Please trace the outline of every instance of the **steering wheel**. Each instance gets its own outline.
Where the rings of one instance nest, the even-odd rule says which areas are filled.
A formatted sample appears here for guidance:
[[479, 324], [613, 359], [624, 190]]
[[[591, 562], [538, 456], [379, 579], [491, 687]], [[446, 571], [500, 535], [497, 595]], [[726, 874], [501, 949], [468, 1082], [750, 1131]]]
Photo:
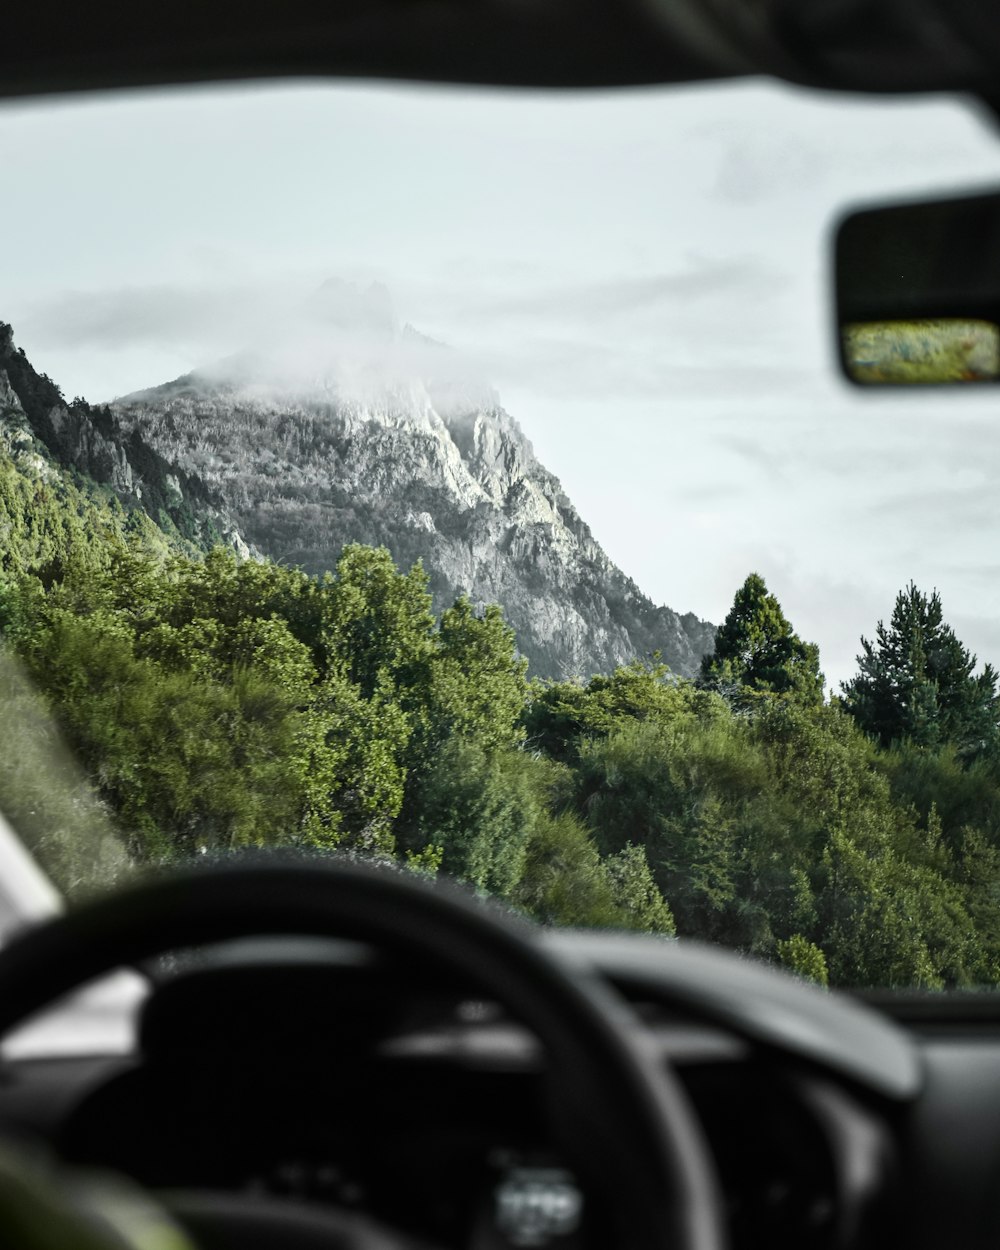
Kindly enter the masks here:
[[[532, 928], [445, 883], [429, 882], [401, 870], [333, 859], [267, 859], [200, 868], [153, 879], [85, 905], [20, 936], [0, 953], [0, 1039], [38, 1010], [86, 982], [123, 965], [140, 963], [166, 951], [251, 936], [299, 935], [352, 938], [432, 964], [477, 984], [485, 997], [496, 999], [539, 1038], [545, 1050], [561, 1139], [572, 1144], [575, 1165], [603, 1196], [616, 1246], [633, 1250], [722, 1250], [724, 1238], [714, 1171], [698, 1124], [676, 1079], [642, 1047], [628, 1027], [628, 1009], [601, 981], [564, 965], [541, 945]], [[309, 1216], [273, 1200], [254, 1211], [243, 1198], [203, 1195], [173, 1209], [201, 1245], [260, 1246], [269, 1250], [350, 1245], [369, 1250], [388, 1242], [354, 1228], [346, 1234], [343, 1216], [315, 1209]]]

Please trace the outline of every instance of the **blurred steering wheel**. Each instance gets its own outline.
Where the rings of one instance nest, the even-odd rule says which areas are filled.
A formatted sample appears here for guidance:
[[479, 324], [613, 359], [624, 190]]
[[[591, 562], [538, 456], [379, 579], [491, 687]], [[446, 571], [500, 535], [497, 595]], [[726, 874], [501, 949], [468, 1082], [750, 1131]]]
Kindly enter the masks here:
[[[675, 1077], [643, 1049], [627, 1007], [598, 979], [568, 966], [543, 947], [532, 928], [443, 883], [432, 883], [396, 869], [328, 859], [295, 860], [263, 858], [156, 878], [80, 907], [17, 938], [0, 953], [0, 1037], [66, 993], [122, 965], [140, 963], [164, 952], [250, 936], [302, 935], [356, 939], [425, 962], [475, 983], [536, 1035], [544, 1047], [558, 1138], [607, 1213], [614, 1245], [626, 1250], [721, 1250], [725, 1241], [714, 1172], [699, 1126]], [[333, 1209], [295, 1207], [277, 1200], [193, 1192], [169, 1199], [169, 1207], [202, 1250], [238, 1246], [242, 1250], [314, 1250], [344, 1247], [366, 1250], [406, 1244], [397, 1234]]]

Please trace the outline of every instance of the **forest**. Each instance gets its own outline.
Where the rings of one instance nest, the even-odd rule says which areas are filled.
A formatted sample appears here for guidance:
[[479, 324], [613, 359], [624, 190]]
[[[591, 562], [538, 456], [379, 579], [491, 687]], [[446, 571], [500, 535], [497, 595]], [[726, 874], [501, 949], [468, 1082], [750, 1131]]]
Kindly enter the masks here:
[[[446, 873], [545, 924], [624, 927], [721, 943], [832, 986], [963, 988], [1000, 983], [1000, 714], [995, 670], [978, 665], [946, 623], [939, 595], [907, 585], [859, 649], [858, 672], [836, 697], [826, 697], [816, 648], [800, 639], [758, 574], [747, 576], [696, 680], [678, 679], [653, 655], [610, 673], [555, 683], [531, 678], [499, 607], [478, 611], [461, 598], [436, 618], [422, 568], [397, 569], [384, 548], [350, 545], [322, 578], [216, 548], [203, 555], [184, 549], [142, 511], [126, 511], [112, 492], [8, 445], [0, 462], [0, 809], [70, 896], [106, 888], [135, 870], [260, 846], [374, 856], [425, 874]], [[73, 759], [57, 782], [53, 722]]]

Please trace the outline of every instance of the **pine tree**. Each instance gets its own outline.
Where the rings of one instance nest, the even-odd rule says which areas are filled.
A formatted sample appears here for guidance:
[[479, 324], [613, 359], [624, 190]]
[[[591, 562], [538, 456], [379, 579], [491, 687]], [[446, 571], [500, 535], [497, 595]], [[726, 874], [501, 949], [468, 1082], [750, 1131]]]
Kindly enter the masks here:
[[715, 689], [738, 701], [748, 691], [764, 694], [780, 694], [795, 697], [803, 702], [815, 704], [822, 702], [824, 680], [819, 668], [819, 653], [815, 644], [803, 642], [793, 631], [776, 598], [768, 592], [763, 577], [752, 572], [737, 592], [731, 609], [717, 634], [714, 652], [702, 659], [699, 685]]
[[842, 686], [845, 705], [855, 720], [884, 746], [904, 741], [923, 747], [953, 746], [966, 760], [988, 754], [997, 747], [1000, 713], [996, 671], [989, 664], [976, 676], [977, 661], [944, 621], [939, 592], [926, 596], [912, 582], [898, 594], [889, 626], [879, 621], [874, 643], [862, 637], [858, 676]]

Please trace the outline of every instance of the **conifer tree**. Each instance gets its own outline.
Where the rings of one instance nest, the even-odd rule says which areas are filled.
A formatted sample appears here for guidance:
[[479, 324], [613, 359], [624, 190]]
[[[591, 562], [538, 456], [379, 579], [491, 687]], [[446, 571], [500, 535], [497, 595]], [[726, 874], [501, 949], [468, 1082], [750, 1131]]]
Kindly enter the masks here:
[[964, 759], [980, 757], [997, 749], [1000, 714], [1000, 698], [997, 691], [998, 673], [989, 664], [976, 676], [977, 659], [958, 639], [952, 629], [944, 622], [940, 594], [935, 590], [928, 597], [912, 582], [898, 594], [889, 626], [879, 621], [874, 642], [862, 638], [858, 674], [842, 687], [845, 705], [857, 722], [884, 746], [904, 741], [923, 747], [953, 746]]
[[717, 634], [714, 652], [702, 659], [699, 684], [740, 700], [748, 692], [788, 695], [810, 704], [822, 703], [824, 679], [819, 669], [819, 654], [816, 645], [804, 642], [795, 634], [776, 597], [768, 593], [764, 578], [752, 572], [737, 592], [731, 609]]

